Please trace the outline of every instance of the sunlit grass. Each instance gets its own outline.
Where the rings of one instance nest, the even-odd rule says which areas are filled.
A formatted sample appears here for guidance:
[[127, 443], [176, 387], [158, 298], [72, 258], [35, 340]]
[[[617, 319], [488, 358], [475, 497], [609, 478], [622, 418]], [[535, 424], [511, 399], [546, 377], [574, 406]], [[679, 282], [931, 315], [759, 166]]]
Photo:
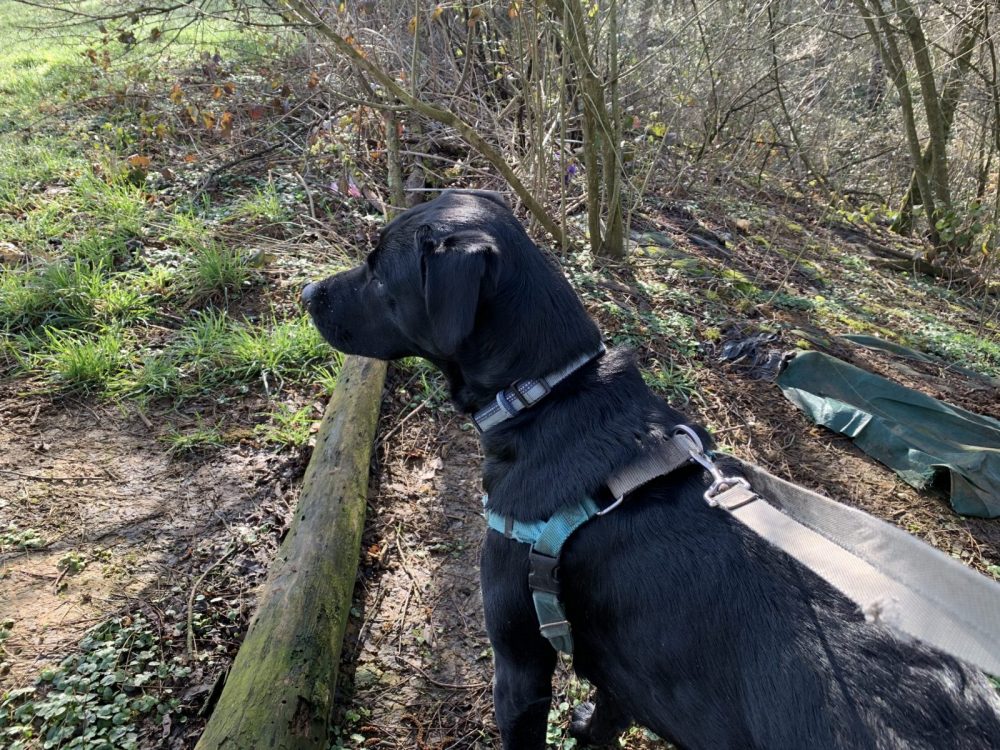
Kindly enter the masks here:
[[304, 318], [255, 324], [231, 319], [225, 312], [208, 310], [196, 314], [161, 351], [145, 355], [134, 370], [121, 378], [117, 386], [120, 392], [145, 400], [167, 399], [176, 403], [199, 398], [226, 398], [228, 393], [258, 387], [269, 393], [279, 393], [288, 380], [317, 382], [326, 387], [335, 380], [340, 360], [322, 340], [308, 319]]
[[95, 336], [51, 329], [46, 330], [47, 351], [38, 357], [39, 368], [49, 382], [59, 390], [89, 393], [103, 391], [122, 364], [126, 356], [123, 335], [119, 329], [109, 329]]
[[221, 241], [214, 240], [205, 244], [192, 248], [188, 261], [181, 272], [181, 282], [185, 289], [192, 304], [206, 301], [225, 302], [239, 298], [250, 284], [253, 274], [246, 253]]

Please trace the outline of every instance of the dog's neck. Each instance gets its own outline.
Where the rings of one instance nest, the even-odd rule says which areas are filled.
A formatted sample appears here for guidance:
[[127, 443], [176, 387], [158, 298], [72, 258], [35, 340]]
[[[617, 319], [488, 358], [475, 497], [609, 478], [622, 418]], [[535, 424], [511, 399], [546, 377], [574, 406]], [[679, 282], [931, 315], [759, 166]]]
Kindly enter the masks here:
[[616, 349], [582, 367], [539, 403], [480, 436], [484, 454], [483, 484], [490, 497], [490, 509], [518, 520], [530, 521], [549, 517], [560, 507], [597, 494], [613, 472], [630, 462], [649, 445], [671, 433], [675, 426], [687, 420], [647, 389], [629, 351]]
[[562, 367], [539, 378], [521, 379], [513, 382], [507, 387], [497, 391], [492, 403], [476, 411], [472, 416], [473, 421], [479, 432], [484, 432], [516, 416], [525, 409], [530, 408], [546, 396], [564, 380], [590, 362], [600, 357], [607, 351], [602, 343], [596, 350], [577, 357]]
[[563, 368], [575, 360], [596, 352], [601, 344], [600, 332], [566, 279], [550, 259], [532, 246], [517, 253], [512, 250], [505, 263], [499, 264], [487, 295], [483, 294], [477, 311], [472, 335], [445, 361], [434, 361], [447, 376], [453, 400], [462, 413], [472, 414], [494, 401], [497, 392], [520, 380], [542, 378]]
[[[550, 342], [530, 349], [544, 353], [540, 355], [525, 354], [527, 349], [509, 345], [503, 348], [493, 345], [492, 341], [503, 341], [502, 337], [483, 336], [488, 345], [471, 345], [458, 362], [430, 360], [446, 375], [452, 400], [460, 412], [470, 415], [474, 414], [495, 401], [497, 393], [518, 381], [544, 378], [578, 360], [589, 359], [600, 350], [601, 342], [598, 328], [594, 328], [572, 346], [564, 345], [557, 349], [567, 353], [561, 356], [552, 352], [557, 348]], [[515, 343], [519, 341], [518, 337], [511, 337]]]

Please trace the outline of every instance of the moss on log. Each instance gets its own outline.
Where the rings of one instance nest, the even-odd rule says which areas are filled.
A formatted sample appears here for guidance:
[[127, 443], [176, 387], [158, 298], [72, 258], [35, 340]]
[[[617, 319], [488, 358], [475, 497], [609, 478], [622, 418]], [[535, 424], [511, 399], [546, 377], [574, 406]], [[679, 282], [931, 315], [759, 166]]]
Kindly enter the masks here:
[[316, 445], [304, 477], [301, 494], [290, 529], [273, 562], [254, 617], [229, 674], [222, 695], [195, 750], [267, 748], [325, 750], [345, 627], [351, 606], [365, 512], [370, 457], [386, 370], [384, 362], [351, 357], [347, 358], [317, 434]]

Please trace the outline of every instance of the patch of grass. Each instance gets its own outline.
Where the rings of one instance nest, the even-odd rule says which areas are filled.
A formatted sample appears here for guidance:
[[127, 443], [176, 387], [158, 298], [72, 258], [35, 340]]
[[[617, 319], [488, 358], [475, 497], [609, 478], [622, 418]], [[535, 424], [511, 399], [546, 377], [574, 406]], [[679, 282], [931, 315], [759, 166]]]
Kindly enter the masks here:
[[793, 310], [811, 310], [815, 308], [814, 302], [808, 298], [797, 295], [784, 293], [779, 293], [772, 296], [768, 292], [763, 292], [759, 297], [764, 301], [770, 300], [771, 304], [781, 308]]
[[171, 456], [175, 457], [190, 456], [207, 453], [219, 449], [225, 445], [224, 437], [216, 427], [200, 425], [193, 429], [185, 431], [171, 430], [161, 438]]
[[[78, 203], [78, 208], [90, 225], [101, 227], [103, 236], [127, 238], [137, 235], [147, 220], [148, 212], [146, 197], [142, 190], [131, 184], [124, 173], [112, 173], [106, 180], [89, 171], [78, 179], [74, 187], [74, 193]], [[109, 172], [116, 167], [105, 167]]]
[[23, 210], [15, 209], [16, 213], [0, 215], [0, 240], [10, 242], [22, 250], [43, 257], [50, 253], [54, 242], [59, 241], [71, 233], [75, 227], [72, 207], [68, 198], [64, 195], [40, 195], [33, 198]]
[[119, 329], [109, 329], [100, 334], [93, 335], [50, 329], [45, 330], [47, 350], [38, 356], [40, 368], [52, 385], [64, 391], [91, 393], [104, 391], [125, 360], [124, 337]]
[[63, 261], [24, 271], [0, 270], [0, 327], [9, 332], [29, 331], [34, 328], [45, 327], [96, 330], [111, 324], [130, 324], [145, 320], [152, 312], [151, 300], [132, 284], [129, 276], [109, 277], [103, 265], [78, 259], [73, 261]]
[[167, 686], [187, 677], [191, 670], [177, 658], [166, 660], [162, 657], [157, 627], [140, 615], [111, 619], [91, 630], [80, 642], [78, 651], [63, 659], [57, 666], [44, 669], [34, 685], [5, 692], [0, 703], [0, 729], [11, 750], [27, 750], [40, 747], [111, 748], [138, 749], [138, 724], [148, 717], [164, 717], [178, 709], [180, 701]]
[[624, 345], [639, 349], [647, 348], [652, 345], [657, 349], [664, 341], [672, 350], [688, 355], [696, 353], [698, 341], [695, 337], [695, 322], [692, 317], [679, 311], [658, 309], [639, 311], [612, 301], [605, 301], [599, 306], [615, 320], [611, 335], [611, 341], [617, 345]]
[[993, 376], [1000, 376], [1000, 341], [996, 336], [977, 335], [960, 330], [930, 314], [915, 311], [913, 315], [919, 322], [912, 332], [907, 338], [909, 345], [937, 355], [962, 366]]
[[331, 351], [307, 316], [296, 319], [274, 323], [267, 327], [237, 327], [231, 333], [232, 366], [237, 377], [245, 382], [260, 378], [266, 390], [270, 391], [277, 380], [279, 386], [287, 378], [297, 378], [309, 375], [317, 365], [329, 359]]
[[269, 181], [263, 188], [259, 188], [252, 194], [239, 199], [234, 205], [226, 219], [231, 220], [243, 219], [274, 224], [285, 222], [291, 217], [291, 211], [281, 202], [281, 197], [273, 183]]
[[225, 368], [231, 322], [224, 311], [207, 310], [195, 314], [189, 323], [178, 332], [164, 349], [144, 354], [135, 372], [121, 378], [116, 384], [116, 390], [123, 395], [135, 397], [144, 402], [159, 399], [171, 399], [176, 402], [209, 394], [218, 384], [226, 379]]
[[313, 406], [309, 405], [296, 409], [285, 404], [279, 404], [275, 411], [271, 413], [269, 423], [255, 426], [254, 432], [266, 442], [283, 448], [304, 446], [308, 441], [315, 423]]
[[144, 400], [170, 398], [176, 403], [193, 398], [213, 396], [219, 401], [235, 388], [246, 391], [250, 384], [260, 382], [269, 394], [280, 390], [288, 379], [318, 381], [328, 390], [335, 384], [340, 360], [324, 342], [307, 317], [258, 325], [233, 320], [223, 311], [207, 310], [195, 314], [190, 322], [162, 349], [145, 355], [136, 369], [116, 385], [120, 393]]
[[692, 378], [689, 370], [670, 362], [664, 364], [655, 359], [648, 367], [643, 368], [642, 373], [643, 378], [649, 387], [660, 394], [671, 404], [682, 406], [688, 402], [696, 389], [696, 383]]
[[435, 406], [439, 406], [447, 401], [449, 397], [447, 383], [445, 377], [434, 365], [419, 357], [408, 357], [398, 362], [396, 366], [401, 372], [411, 373], [411, 379], [416, 382], [419, 388], [417, 396], [407, 407], [413, 407], [422, 402], [426, 401]]
[[219, 241], [211, 241], [193, 248], [189, 259], [180, 273], [180, 281], [187, 294], [191, 304], [208, 301], [228, 301], [239, 297], [250, 283], [253, 273], [246, 254]]
[[0, 212], [12, 215], [26, 210], [34, 204], [35, 194], [46, 186], [61, 182], [84, 168], [85, 164], [78, 147], [67, 139], [50, 136], [33, 136], [30, 141], [12, 137], [0, 137]]
[[212, 227], [190, 206], [187, 210], [179, 211], [172, 214], [164, 239], [170, 239], [188, 247], [200, 247], [210, 243], [213, 235]]

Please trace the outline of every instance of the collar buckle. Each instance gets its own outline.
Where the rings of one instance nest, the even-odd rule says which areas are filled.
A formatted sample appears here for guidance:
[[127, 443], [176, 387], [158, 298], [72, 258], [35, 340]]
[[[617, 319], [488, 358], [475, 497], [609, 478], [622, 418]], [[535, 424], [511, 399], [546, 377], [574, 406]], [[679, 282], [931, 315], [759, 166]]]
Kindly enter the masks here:
[[591, 361], [603, 355], [607, 350], [602, 343], [597, 351], [577, 358], [565, 368], [545, 376], [514, 381], [509, 387], [497, 392], [492, 403], [476, 412], [472, 417], [473, 423], [480, 434], [535, 404], [549, 394], [554, 386]]

